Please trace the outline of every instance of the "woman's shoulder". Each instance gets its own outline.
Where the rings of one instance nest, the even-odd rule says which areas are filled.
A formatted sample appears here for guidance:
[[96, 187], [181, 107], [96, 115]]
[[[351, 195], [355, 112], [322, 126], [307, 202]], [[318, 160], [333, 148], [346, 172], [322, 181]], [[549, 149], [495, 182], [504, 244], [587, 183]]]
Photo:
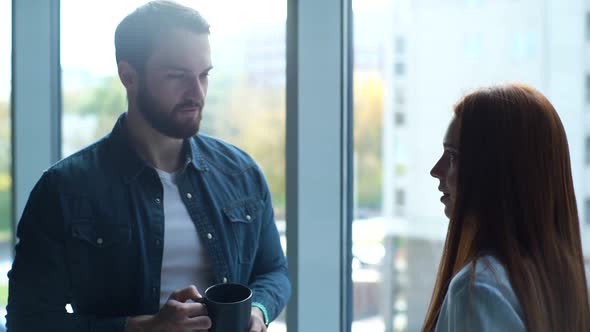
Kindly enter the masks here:
[[459, 293], [470, 287], [485, 287], [499, 290], [502, 293], [513, 293], [507, 272], [502, 263], [496, 258], [493, 256], [489, 255], [477, 258], [475, 261], [468, 264], [459, 271], [453, 278], [449, 286], [449, 292]]
[[468, 304], [481, 301], [486, 302], [490, 305], [494, 303], [509, 307], [519, 316], [522, 317], [520, 305], [511, 285], [508, 274], [504, 266], [498, 259], [493, 256], [482, 256], [466, 266], [453, 278], [449, 286], [448, 295], [452, 298]]
[[520, 306], [510, 284], [508, 276], [504, 267], [497, 259], [491, 256], [484, 256], [469, 264], [456, 274], [450, 284], [439, 316], [436, 331], [524, 331], [523, 317]]
[[471, 293], [480, 294], [492, 293], [502, 297], [512, 305], [518, 307], [518, 301], [512, 287], [506, 270], [504, 266], [498, 259], [490, 255], [478, 257], [475, 261], [468, 264], [460, 271], [455, 276], [450, 283], [448, 292], [451, 296], [463, 294], [467, 290], [471, 290]]

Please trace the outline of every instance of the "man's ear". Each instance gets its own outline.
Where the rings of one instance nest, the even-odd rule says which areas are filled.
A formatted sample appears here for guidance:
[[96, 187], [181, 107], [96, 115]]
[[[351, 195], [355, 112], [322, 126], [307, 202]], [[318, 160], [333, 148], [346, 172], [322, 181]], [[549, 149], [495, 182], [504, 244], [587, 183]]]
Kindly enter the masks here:
[[139, 80], [137, 71], [128, 62], [124, 61], [120, 61], [118, 64], [118, 72], [120, 79], [122, 83], [125, 87], [128, 92], [137, 91], [138, 87]]

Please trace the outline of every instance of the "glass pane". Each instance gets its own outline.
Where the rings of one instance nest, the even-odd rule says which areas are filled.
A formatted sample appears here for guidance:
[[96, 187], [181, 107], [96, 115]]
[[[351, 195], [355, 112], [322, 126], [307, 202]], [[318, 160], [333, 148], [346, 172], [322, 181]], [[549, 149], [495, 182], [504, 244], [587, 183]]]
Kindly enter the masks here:
[[[201, 132], [221, 138], [244, 149], [257, 161], [265, 173], [272, 193], [277, 223], [284, 248], [286, 247], [285, 223], [285, 76], [286, 0], [258, 0], [245, 2], [236, 0], [187, 0], [179, 2], [199, 10], [211, 25], [211, 39], [213, 65]], [[62, 132], [64, 157], [98, 139], [110, 131], [120, 113], [125, 112], [126, 102], [125, 92], [118, 78], [115, 60], [114, 33], [117, 25], [129, 12], [148, 1], [140, 0], [94, 1], [61, 0], [61, 50], [63, 77], [63, 115]], [[270, 328], [271, 332], [286, 331], [282, 315]], [[90, 12], [94, 15], [78, 15]]]
[[[583, 49], [590, 46], [585, 37], [586, 9], [568, 13], [545, 8], [561, 8], [558, 2], [550, 1], [539, 7], [531, 1], [498, 1], [472, 0], [443, 2], [432, 0], [353, 0], [354, 24], [354, 112], [355, 211], [353, 225], [353, 332], [376, 331], [420, 331], [430, 299], [446, 233], [447, 223], [437, 189], [438, 182], [428, 174], [442, 151], [442, 138], [452, 114], [452, 105], [465, 93], [480, 86], [512, 81], [522, 81], [536, 87], [553, 101], [562, 118], [568, 134], [581, 220], [588, 220], [589, 207], [583, 208], [590, 196], [590, 189], [587, 177], [590, 167], [585, 164], [584, 139], [590, 132], [587, 115], [590, 108], [585, 101], [590, 90], [586, 86], [590, 68]], [[584, 225], [582, 232], [585, 254], [589, 253], [590, 231]], [[573, 63], [564, 54], [578, 51], [579, 63]], [[577, 0], [570, 5], [587, 9], [585, 1]], [[562, 97], [564, 90], [577, 97], [572, 100]], [[556, 53], [559, 45], [567, 45], [568, 49]]]
[[12, 20], [12, 0], [1, 0], [0, 3], [0, 318], [0, 322], [4, 322], [8, 292], [8, 280], [6, 275], [10, 268], [12, 260], [11, 253], [12, 222], [11, 183], [11, 114], [10, 110], [11, 78]]

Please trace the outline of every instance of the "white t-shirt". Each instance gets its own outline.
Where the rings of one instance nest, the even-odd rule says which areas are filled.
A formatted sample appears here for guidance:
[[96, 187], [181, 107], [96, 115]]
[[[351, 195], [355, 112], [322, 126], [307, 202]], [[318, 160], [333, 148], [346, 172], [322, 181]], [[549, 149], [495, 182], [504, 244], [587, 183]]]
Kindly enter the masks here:
[[160, 302], [161, 306], [166, 302], [173, 291], [195, 285], [201, 294], [214, 283], [214, 276], [207, 250], [198, 236], [196, 228], [180, 195], [176, 180], [177, 173], [169, 173], [156, 169], [161, 181], [163, 188], [164, 218], [165, 223], [163, 257], [161, 273]]

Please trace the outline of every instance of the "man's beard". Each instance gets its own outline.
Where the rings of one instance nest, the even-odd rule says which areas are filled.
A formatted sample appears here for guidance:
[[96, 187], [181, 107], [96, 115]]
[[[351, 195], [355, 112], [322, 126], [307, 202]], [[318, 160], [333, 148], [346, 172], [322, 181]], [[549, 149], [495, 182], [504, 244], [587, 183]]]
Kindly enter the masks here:
[[[178, 104], [169, 112], [162, 110], [155, 98], [150, 93], [145, 84], [141, 84], [138, 92], [137, 99], [139, 111], [150, 125], [153, 128], [163, 135], [173, 138], [184, 139], [194, 136], [199, 130], [202, 113], [203, 103], [199, 102], [185, 101]], [[181, 120], [177, 115], [184, 108], [196, 108], [198, 113], [196, 118], [188, 120]]]

